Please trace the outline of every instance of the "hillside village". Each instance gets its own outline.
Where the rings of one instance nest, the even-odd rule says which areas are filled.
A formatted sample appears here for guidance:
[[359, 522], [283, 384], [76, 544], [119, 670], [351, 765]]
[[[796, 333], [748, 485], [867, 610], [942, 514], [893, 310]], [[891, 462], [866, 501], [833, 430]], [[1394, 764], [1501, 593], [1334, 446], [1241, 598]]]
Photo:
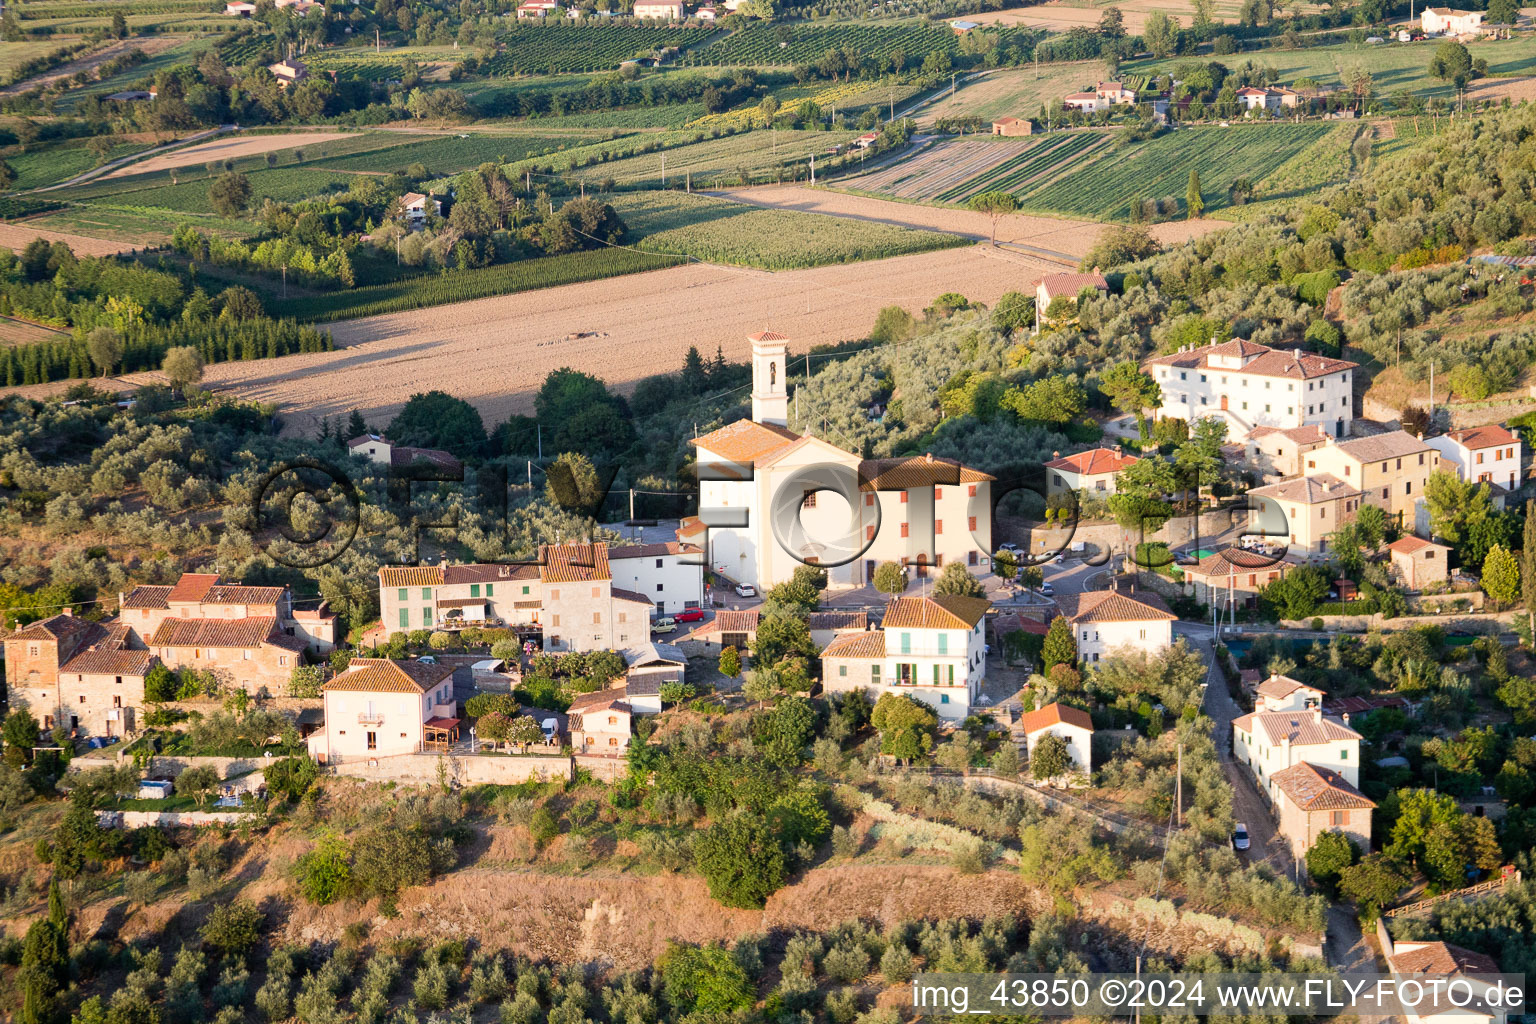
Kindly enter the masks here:
[[[1491, 976], [1536, 974], [1536, 203], [1536, 18], [1508, 0], [1460, 9], [1371, 0], [1282, 6], [1251, 0], [1021, 4], [1013, 0], [275, 0], [22, 0], [0, 10], [0, 1013], [20, 1024], [908, 1024], [934, 1016], [918, 978], [1105, 974], [1462, 980], [1487, 997]], [[1484, 1002], [1369, 1017], [1506, 1024], [1526, 1013]]]

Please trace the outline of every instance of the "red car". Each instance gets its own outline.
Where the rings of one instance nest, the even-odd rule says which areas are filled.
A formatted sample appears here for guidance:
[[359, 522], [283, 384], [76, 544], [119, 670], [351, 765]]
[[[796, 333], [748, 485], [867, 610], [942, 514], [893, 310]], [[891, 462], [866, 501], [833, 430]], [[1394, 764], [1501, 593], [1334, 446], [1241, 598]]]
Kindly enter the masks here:
[[673, 614], [672, 618], [679, 623], [683, 623], [701, 621], [705, 618], [705, 610], [698, 608], [688, 608]]

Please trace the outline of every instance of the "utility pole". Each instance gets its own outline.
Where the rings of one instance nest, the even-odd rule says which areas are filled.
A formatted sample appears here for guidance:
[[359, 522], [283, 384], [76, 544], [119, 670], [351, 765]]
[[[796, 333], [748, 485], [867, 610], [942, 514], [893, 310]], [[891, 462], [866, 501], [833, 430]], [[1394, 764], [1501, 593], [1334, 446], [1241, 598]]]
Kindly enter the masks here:
[[527, 484], [531, 491], [531, 460], [527, 460]]
[[377, 25], [375, 30], [376, 34], [376, 54], [381, 52], [380, 31]]
[[632, 522], [635, 518], [634, 501], [635, 495], [635, 491], [632, 486], [629, 490], [629, 517]]
[[1177, 748], [1176, 800], [1176, 826], [1181, 829], [1183, 824], [1182, 791], [1182, 757], [1183, 745], [1181, 741]]
[[951, 94], [951, 99], [955, 93], [956, 81], [956, 74], [952, 71]]
[[810, 159], [810, 185], [815, 186], [815, 156], [813, 152]]

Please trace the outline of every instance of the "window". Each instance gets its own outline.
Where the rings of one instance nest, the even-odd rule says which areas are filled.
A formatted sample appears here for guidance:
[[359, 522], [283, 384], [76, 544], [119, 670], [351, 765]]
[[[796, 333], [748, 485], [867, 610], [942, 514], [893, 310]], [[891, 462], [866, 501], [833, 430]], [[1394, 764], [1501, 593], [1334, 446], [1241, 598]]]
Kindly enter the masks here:
[[555, 613], [552, 617], [552, 626], [557, 627], [561, 626], [560, 615]]
[[403, 607], [399, 609], [399, 626], [402, 628], [409, 628], [409, 615], [408, 608]]
[[366, 748], [369, 750], [377, 750], [377, 736], [376, 732], [370, 731], [366, 733]]
[[936, 664], [933, 667], [933, 685], [937, 686], [941, 685], [941, 667]]
[[1337, 810], [1330, 812], [1330, 824], [1335, 827], [1345, 826], [1346, 812]]
[[470, 597], [480, 597], [480, 584], [471, 584], [470, 589]]
[[839, 666], [839, 672], [838, 670], [839, 677], [847, 677], [847, 666], [848, 665], [844, 664]]
[[816, 507], [816, 493], [813, 491], [805, 491], [802, 503], [803, 508], [812, 508]]
[[1384, 487], [1383, 486], [1381, 496], [1383, 499], [1387, 499], [1389, 497], [1388, 488]]
[[594, 625], [600, 625], [602, 620], [601, 619], [601, 612], [594, 612], [593, 615], [592, 621]]
[[935, 535], [942, 534], [943, 530], [943, 524], [941, 520], [935, 520]]
[[1349, 752], [1347, 748], [1342, 748], [1340, 752], [1340, 761], [1347, 761]]
[[881, 668], [879, 664], [873, 664], [870, 669], [871, 673], [871, 683], [877, 686], [881, 683]]
[[948, 704], [950, 701], [948, 694], [940, 694], [940, 700], [941, 704]]
[[900, 492], [900, 497], [899, 499], [900, 503], [908, 503], [909, 499], [909, 492], [905, 490]]
[[900, 635], [900, 654], [911, 654], [911, 634], [903, 631]]
[[28, 648], [28, 656], [35, 657], [39, 656], [39, 645], [35, 644], [31, 644]]
[[866, 541], [873, 541], [875, 533], [875, 527], [872, 525], [867, 525], [865, 533]]
[[79, 696], [79, 703], [82, 704], [86, 703], [86, 698], [83, 694]]
[[968, 564], [972, 566], [978, 565], [978, 553], [973, 550], [968, 553]]
[[977, 487], [974, 483], [968, 486], [968, 497], [975, 497], [977, 494]]
[[423, 587], [421, 590], [421, 598], [424, 600], [431, 600], [432, 596], [432, 589], [429, 587]]
[[403, 587], [398, 589], [397, 594], [397, 599], [401, 601], [408, 600], [408, 589]]
[[560, 591], [557, 589], [553, 589], [550, 594], [550, 599], [553, 601], [558, 601], [560, 598]]
[[1478, 452], [1476, 458], [1476, 464], [1482, 464], [1484, 460], [1483, 452]]
[[601, 588], [597, 586], [593, 586], [591, 589], [591, 598], [599, 598], [601, 595]]
[[944, 656], [948, 654], [948, 644], [947, 633], [939, 632], [937, 640], [938, 654]]
[[122, 708], [121, 695], [114, 695], [113, 700], [113, 708]]
[[1207, 374], [1200, 374], [1199, 376], [1200, 382], [1204, 383], [1207, 382]]
[[421, 608], [421, 624], [424, 628], [428, 628], [432, 626], [432, 610], [429, 608]]
[[864, 496], [864, 503], [866, 507], [872, 507], [874, 504], [874, 493], [866, 493]]
[[900, 524], [900, 536], [904, 538], [909, 537], [909, 524], [905, 522]]
[[942, 498], [942, 488], [935, 485], [934, 492], [934, 496], [935, 500]]
[[657, 558], [655, 561], [655, 568], [659, 569], [663, 568], [663, 559]]
[[494, 596], [494, 584], [485, 584], [485, 596], [488, 597]]
[[610, 737], [607, 743], [611, 746], [617, 746], [619, 742], [617, 737]]

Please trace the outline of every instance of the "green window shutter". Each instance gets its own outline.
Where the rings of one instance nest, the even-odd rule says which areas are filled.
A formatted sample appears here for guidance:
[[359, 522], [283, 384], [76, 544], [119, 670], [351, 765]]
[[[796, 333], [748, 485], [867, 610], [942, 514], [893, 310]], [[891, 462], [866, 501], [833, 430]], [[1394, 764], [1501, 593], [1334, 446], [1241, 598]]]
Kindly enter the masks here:
[[470, 587], [470, 597], [480, 597], [480, 584], [472, 584]]
[[408, 608], [402, 606], [399, 610], [399, 624], [401, 628], [409, 628], [409, 621]]
[[421, 599], [429, 601], [432, 599], [432, 589], [429, 587], [423, 587], [421, 590]]
[[489, 597], [494, 596], [494, 584], [485, 584], [485, 596]]
[[403, 587], [398, 589], [397, 598], [401, 601], [408, 600], [408, 589]]

